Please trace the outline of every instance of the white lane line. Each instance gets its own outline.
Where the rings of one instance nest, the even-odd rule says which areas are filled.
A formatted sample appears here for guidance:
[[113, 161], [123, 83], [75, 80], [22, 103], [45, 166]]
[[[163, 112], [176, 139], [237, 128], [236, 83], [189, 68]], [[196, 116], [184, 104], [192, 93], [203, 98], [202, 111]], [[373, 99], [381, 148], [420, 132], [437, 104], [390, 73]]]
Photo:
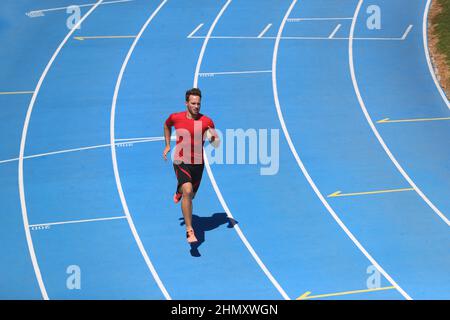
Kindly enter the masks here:
[[[44, 9], [38, 9], [30, 11], [26, 13], [27, 16], [31, 16], [35, 14], [41, 14], [45, 12], [49, 12], [56, 11], [65, 10], [69, 8], [71, 6], [66, 6], [64, 7], [60, 7]], [[135, 1], [133, 0], [117, 0], [115, 1], [108, 1], [101, 3], [101, 5], [105, 5], [112, 4], [128, 2]], [[97, 3], [92, 3], [88, 4], [80, 4], [74, 6], [81, 7], [86, 7], [93, 6]]]
[[[450, 225], [450, 221], [426, 196], [418, 187], [409, 176], [402, 167], [396, 159], [388, 147], [379, 133], [367, 109], [361, 94], [356, 76], [354, 65], [353, 48], [353, 38], [357, 15], [356, 11], [355, 18], [352, 24], [352, 28], [350, 33], [349, 50], [349, 66], [354, 90], [361, 108], [364, 114], [366, 119], [378, 141], [397, 169], [418, 194], [430, 207], [449, 227]], [[358, 7], [358, 11], [362, 4], [364, 0], [360, 0]]]
[[212, 72], [206, 73], [199, 73], [199, 76], [202, 77], [212, 77], [216, 75], [230, 75], [249, 74], [270, 73], [273, 71], [269, 70], [261, 70], [259, 71], [245, 71], [227, 72], [216, 72], [210, 73]]
[[[160, 141], [166, 139], [162, 136], [158, 136], [160, 137], [148, 137], [130, 138], [122, 138], [120, 139], [116, 138], [115, 141], [117, 142], [121, 142], [125, 141], [129, 142], [131, 141], [136, 142], [141, 140], [148, 141]], [[175, 136], [171, 136], [171, 140], [173, 141], [177, 139], [176, 138]]]
[[[291, 6], [282, 23], [281, 23], [274, 49], [272, 65], [272, 71], [273, 69], [272, 78], [274, 100], [277, 113], [282, 129], [291, 151], [296, 160], [299, 167], [310, 185], [322, 203], [334, 219], [358, 248], [366, 257], [385, 277], [405, 298], [410, 299], [410, 298], [398, 285], [384, 270], [367, 251], [350, 231], [338, 216], [322, 194], [309, 174], [298, 154], [293, 143], [289, 133], [282, 113], [278, 95], [277, 82], [277, 62], [278, 50], [281, 38], [282, 32], [285, 26], [286, 20], [297, 1], [298, 0], [293, 0]], [[361, 0], [355, 12], [355, 18], [353, 21], [352, 30], [354, 30], [354, 24], [362, 2]]]
[[257, 37], [257, 38], [261, 38], [269, 29], [272, 25], [270, 22], [265, 28]]
[[205, 24], [202, 23], [200, 24], [189, 34], [187, 38], [189, 38], [193, 37], [196, 32]]
[[42, 277], [36, 255], [29, 227], [28, 217], [24, 185], [23, 166], [24, 155], [29, 123], [30, 121], [32, 112], [40, 89], [45, 78], [58, 55], [66, 43], [81, 24], [104, 0], [99, 0], [77, 23], [69, 32], [60, 44], [49, 61], [42, 74], [33, 93], [27, 112], [23, 128], [21, 140], [18, 167], [18, 178], [20, 201], [24, 227], [28, 247], [34, 270], [43, 299], [47, 300], [49, 299]]
[[[280, 39], [283, 40], [324, 40], [328, 41], [341, 40], [349, 40], [349, 37], [335, 37], [331, 38], [327, 37], [319, 37], [297, 36], [285, 36]], [[253, 36], [213, 36], [209, 39], [234, 39], [257, 40], [276, 40], [276, 37], [268, 36], [264, 36], [260, 38]], [[401, 41], [406, 40], [401, 37], [360, 37], [358, 38], [353, 38], [353, 40], [364, 41]], [[204, 39], [204, 36], [194, 36], [190, 39]]]
[[328, 38], [330, 39], [334, 38], [334, 37], [338, 31], [341, 27], [341, 24], [338, 24]]
[[[99, 145], [84, 147], [69, 149], [50, 152], [26, 156], [23, 157], [24, 160], [29, 159], [43, 157], [53, 155], [68, 153], [82, 151], [95, 149], [100, 148], [110, 147], [110, 144], [103, 144]], [[131, 143], [133, 144], [160, 141], [164, 141], [164, 137], [150, 137], [146, 138], [134, 138], [120, 139], [116, 139], [116, 145], [122, 145], [125, 143]], [[1, 160], [0, 164], [12, 162], [20, 160], [18, 158], [11, 158], [13, 159]], [[176, 137], [171, 137], [173, 141]]]
[[[19, 158], [10, 158], [12, 159], [8, 159], [0, 161], [0, 164], [8, 163], [10, 162], [14, 162], [19, 160]], [[25, 156], [24, 159], [26, 158]]]
[[[125, 143], [132, 143], [132, 144], [136, 143], [151, 142], [160, 141], [164, 141], [164, 137], [157, 137], [153, 138], [145, 138], [127, 139], [116, 139], [116, 145], [119, 145]], [[110, 144], [109, 145], [110, 147]]]
[[[234, 228], [246, 247], [265, 274], [286, 301], [291, 299], [289, 297], [259, 257], [251, 245], [246, 238], [241, 229], [238, 225], [235, 225]], [[228, 0], [223, 7], [215, 19], [208, 32], [203, 43], [199, 56], [195, 72], [194, 78], [193, 87], [197, 87], [200, 70], [203, 58], [208, 42], [215, 27], [220, 18], [224, 12], [231, 2], [231, 0]], [[207, 172], [212, 185], [222, 206], [226, 212], [228, 217], [234, 219], [234, 218], [223, 197], [213, 174], [206, 154], [204, 150], [203, 151], [204, 161]]]
[[354, 18], [350, 17], [318, 17], [316, 18], [291, 18], [287, 19], [287, 22], [293, 22], [310, 21], [319, 21], [338, 20], [351, 20]]
[[[406, 40], [401, 37], [360, 37], [354, 37], [353, 40], [362, 41], [403, 41]], [[347, 37], [343, 37], [341, 38], [335, 38], [333, 39], [340, 40], [349, 40], [351, 39]]]
[[12, 92], [0, 92], [0, 95], [16, 95], [29, 94], [33, 94], [33, 91], [14, 91]]
[[436, 87], [442, 98], [447, 107], [450, 109], [450, 102], [440, 84], [434, 71], [434, 68], [431, 59], [428, 46], [428, 36], [427, 31], [428, 27], [428, 15], [431, 3], [432, 0], [428, 0], [425, 9], [423, 16], [423, 43], [425, 55], [430, 73], [432, 77]]
[[92, 219], [76, 220], [68, 221], [56, 222], [48, 223], [44, 223], [29, 225], [30, 228], [37, 227], [49, 226], [56, 225], [73, 224], [91, 222], [104, 221], [111, 220], [122, 219], [126, 219], [126, 216], [115, 216], [117, 217], [98, 218]]
[[[43, 157], [53, 155], [68, 153], [80, 151], [89, 150], [100, 148], [107, 147], [110, 145], [108, 144], [104, 144], [102, 145], [92, 146], [76, 148], [63, 150], [56, 151], [45, 153], [37, 154], [28, 156], [24, 156], [23, 159], [29, 159]], [[5, 162], [9, 161], [10, 160], [5, 160]], [[3, 163], [3, 161], [0, 161], [0, 163]]]
[[405, 40], [408, 35], [412, 29], [413, 27], [413, 25], [409, 25], [405, 31], [401, 39], [404, 40]]
[[74, 39], [79, 41], [83, 41], [91, 39], [131, 39], [136, 37], [133, 35], [122, 35], [120, 36], [75, 36]]
[[150, 23], [153, 19], [167, 2], [167, 0], [163, 0], [151, 15], [142, 27], [139, 33], [133, 42], [122, 65], [116, 83], [114, 93], [112, 100], [110, 122], [110, 139], [112, 162], [116, 184], [124, 212], [127, 218], [128, 223], [141, 253], [153, 277], [164, 296], [167, 300], [171, 300], [171, 297], [162, 282], [153, 264], [150, 259], [142, 242], [135, 226], [129, 210], [122, 186], [118, 167], [115, 143], [115, 115], [118, 96], [124, 73], [133, 52], [138, 42]]
[[[259, 38], [256, 36], [210, 36], [209, 39], [275, 39], [275, 37], [263, 37]], [[193, 39], [206, 39], [206, 36], [194, 36], [190, 38]]]

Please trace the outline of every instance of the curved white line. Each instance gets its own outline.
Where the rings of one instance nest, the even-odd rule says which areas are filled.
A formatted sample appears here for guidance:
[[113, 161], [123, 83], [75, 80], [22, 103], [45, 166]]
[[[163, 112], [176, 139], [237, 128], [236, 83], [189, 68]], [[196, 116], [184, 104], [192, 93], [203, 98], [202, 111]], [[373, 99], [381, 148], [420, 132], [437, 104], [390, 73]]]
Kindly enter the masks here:
[[111, 109], [110, 128], [110, 138], [112, 161], [116, 183], [123, 209], [134, 238], [144, 259], [158, 286], [167, 300], [171, 300], [171, 298], [155, 269], [147, 253], [136, 229], [128, 207], [122, 186], [118, 168], [115, 139], [115, 114], [118, 96], [123, 76], [124, 73], [132, 54], [138, 42], [148, 25], [168, 0], [164, 0], [152, 14], [143, 26], [133, 42], [123, 63], [119, 73], [115, 87]]
[[429, 70], [435, 84], [435, 85], [448, 108], [450, 109], [450, 103], [444, 92], [443, 88], [441, 87], [434, 71], [429, 52], [428, 45], [427, 23], [429, 10], [431, 3], [432, 0], [428, 0], [425, 9], [423, 17], [423, 42], [425, 54]]
[[81, 24], [104, 0], [99, 0], [82, 18], [66, 36], [56, 50], [46, 66], [41, 76], [33, 93], [27, 112], [23, 128], [21, 140], [18, 167], [18, 178], [20, 201], [23, 220], [27, 243], [34, 270], [39, 286], [42, 295], [45, 300], [49, 299], [42, 277], [36, 255], [30, 231], [26, 203], [24, 186], [23, 167], [24, 154], [29, 123], [34, 106], [39, 92], [43, 82], [51, 67], [59, 53], [68, 40]]
[[[283, 20], [278, 32], [275, 44], [272, 65], [273, 74], [272, 75], [273, 91], [275, 104], [278, 116], [282, 129], [291, 151], [297, 162], [297, 163], [305, 177], [320, 200], [334, 219], [357, 247], [377, 269], [406, 299], [410, 300], [411, 298], [386, 272], [367, 251], [350, 231], [338, 216], [329, 204], [320, 191], [312, 179], [299, 156], [292, 141], [286, 126], [280, 105], [277, 86], [277, 58], [279, 45], [284, 27], [287, 19], [290, 13], [298, 0], [293, 0], [291, 5]], [[360, 2], [355, 13], [356, 16], [362, 3]]]
[[355, 93], [359, 102], [361, 108], [365, 116], [367, 121], [371, 128], [374, 134], [385, 151], [398, 170], [407, 181], [414, 189], [417, 193], [430, 207], [449, 227], [450, 225], [450, 221], [427, 197], [417, 186], [405, 171], [396, 159], [388, 147], [379, 133], [372, 120], [365, 105], [364, 101], [362, 97], [356, 77], [354, 65], [353, 50], [353, 39], [356, 22], [358, 13], [361, 6], [364, 0], [360, 0], [360, 1], [351, 26], [349, 41], [349, 64], [352, 81]]
[[[235, 224], [234, 228], [241, 239], [255, 260], [266, 275], [285, 300], [290, 300], [289, 296], [286, 293], [259, 257], [251, 245], [246, 238], [239, 226]], [[219, 13], [215, 19], [208, 32], [204, 40], [196, 67], [193, 87], [197, 87], [200, 68], [202, 63], [203, 58], [208, 42], [215, 27], [220, 18], [228, 6], [231, 2], [231, 0], [228, 0]], [[226, 212], [229, 217], [234, 218], [224, 199], [218, 186], [209, 164], [207, 157], [204, 151], [204, 160], [206, 169], [210, 180], [213, 187], [222, 206]]]

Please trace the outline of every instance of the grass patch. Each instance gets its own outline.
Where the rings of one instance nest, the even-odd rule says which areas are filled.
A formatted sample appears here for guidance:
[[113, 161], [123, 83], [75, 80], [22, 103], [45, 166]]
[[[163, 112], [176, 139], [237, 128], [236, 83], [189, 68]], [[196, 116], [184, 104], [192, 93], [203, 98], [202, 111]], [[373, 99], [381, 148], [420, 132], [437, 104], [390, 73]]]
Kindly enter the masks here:
[[450, 97], [450, 0], [432, 0], [432, 3], [429, 14], [428, 37], [429, 41], [428, 44], [435, 72], [440, 83], [446, 93], [447, 97]]
[[439, 13], [434, 17], [431, 22], [434, 26], [434, 31], [437, 38], [437, 48], [441, 54], [445, 55], [447, 64], [448, 67], [450, 64], [450, 0], [432, 0], [437, 2], [441, 9]]

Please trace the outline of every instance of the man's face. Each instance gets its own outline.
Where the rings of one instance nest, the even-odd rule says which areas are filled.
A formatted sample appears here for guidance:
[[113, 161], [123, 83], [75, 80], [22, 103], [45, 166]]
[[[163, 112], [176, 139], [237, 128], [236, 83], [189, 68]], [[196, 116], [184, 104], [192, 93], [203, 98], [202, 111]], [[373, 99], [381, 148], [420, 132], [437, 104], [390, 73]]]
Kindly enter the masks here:
[[195, 116], [199, 114], [201, 105], [201, 100], [199, 96], [190, 95], [189, 97], [189, 101], [186, 102], [186, 105], [190, 113]]

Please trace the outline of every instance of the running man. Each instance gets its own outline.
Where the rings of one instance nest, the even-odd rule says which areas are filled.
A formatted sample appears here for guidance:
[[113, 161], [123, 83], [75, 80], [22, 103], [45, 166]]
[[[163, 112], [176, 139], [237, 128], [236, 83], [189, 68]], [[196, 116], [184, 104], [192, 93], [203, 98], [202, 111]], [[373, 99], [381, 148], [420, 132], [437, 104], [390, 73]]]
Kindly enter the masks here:
[[218, 136], [214, 129], [214, 123], [210, 118], [200, 113], [201, 101], [201, 91], [197, 88], [192, 88], [186, 92], [185, 99], [186, 110], [181, 112], [171, 114], [165, 122], [164, 126], [165, 148], [163, 152], [163, 158], [167, 161], [167, 155], [170, 151], [170, 140], [172, 127], [175, 127], [176, 133], [176, 141], [175, 152], [173, 156], [173, 164], [176, 176], [178, 181], [176, 191], [174, 195], [174, 202], [177, 203], [181, 200], [181, 207], [183, 216], [185, 221], [187, 241], [191, 244], [198, 242], [192, 227], [192, 214], [193, 206], [192, 201], [199, 188], [204, 168], [203, 147], [206, 135], [214, 147], [218, 147], [220, 141]]

